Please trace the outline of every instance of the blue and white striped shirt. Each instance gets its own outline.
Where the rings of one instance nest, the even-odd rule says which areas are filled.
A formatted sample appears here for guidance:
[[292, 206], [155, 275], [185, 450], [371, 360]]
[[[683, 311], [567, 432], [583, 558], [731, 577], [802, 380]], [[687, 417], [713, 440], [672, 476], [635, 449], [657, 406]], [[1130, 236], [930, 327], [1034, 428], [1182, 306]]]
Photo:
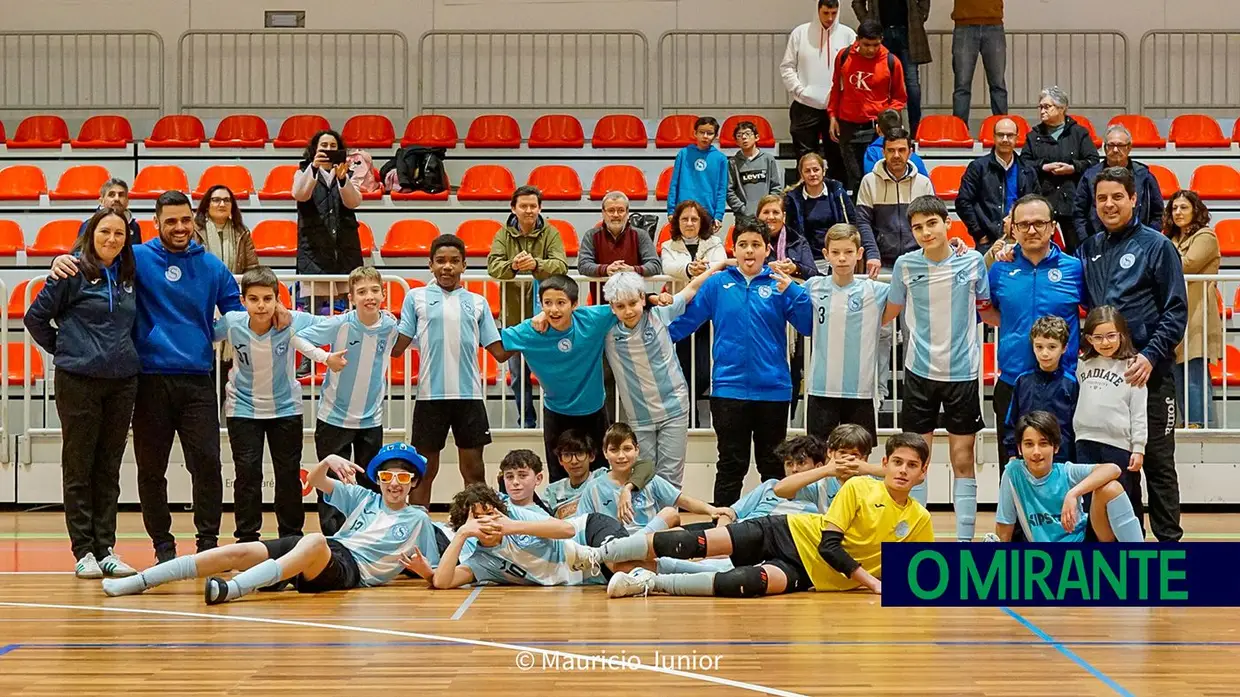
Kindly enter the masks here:
[[665, 307], [654, 307], [643, 313], [633, 329], [626, 328], [619, 320], [610, 331], [605, 346], [605, 353], [615, 377], [616, 389], [633, 425], [652, 425], [689, 414], [689, 389], [667, 326], [684, 313], [686, 305], [684, 298], [677, 294], [672, 305]]
[[281, 330], [273, 327], [261, 335], [255, 334], [249, 327], [249, 314], [243, 310], [224, 313], [214, 324], [214, 341], [227, 340], [234, 350], [234, 359], [225, 390], [225, 417], [256, 419], [271, 419], [301, 415], [303, 411], [301, 387], [296, 377], [294, 334], [303, 331], [328, 318], [319, 318], [303, 312], [291, 312], [292, 320], [289, 326]]
[[862, 276], [855, 277], [847, 286], [837, 285], [834, 276], [815, 276], [804, 283], [813, 305], [813, 326], [807, 390], [810, 395], [827, 398], [872, 399], [875, 391], [877, 356], [877, 341], [890, 286]]
[[[675, 506], [681, 492], [677, 487], [659, 475], [655, 475], [644, 488], [631, 494], [631, 502], [633, 513], [633, 521], [624, 525], [630, 533], [635, 533], [653, 520], [664, 507]], [[623, 487], [615, 483], [609, 475], [590, 479], [581, 490], [576, 515], [585, 516], [592, 512], [603, 513], [617, 519], [619, 496]]]
[[420, 359], [418, 378], [418, 400], [482, 400], [485, 396], [477, 349], [501, 341], [486, 298], [461, 287], [449, 292], [434, 283], [413, 289], [405, 298], [398, 333], [416, 340]]
[[773, 488], [780, 480], [772, 479], [763, 482], [757, 487], [749, 492], [731, 506], [739, 521], [765, 516], [801, 513], [816, 513], [825, 514], [842, 485], [836, 477], [828, 477], [803, 488], [791, 499], [785, 499], [775, 494]]
[[953, 253], [941, 262], [933, 262], [926, 258], [922, 249], [901, 255], [894, 264], [888, 303], [903, 306], [903, 315], [907, 331], [905, 368], [914, 374], [925, 379], [948, 382], [976, 381], [981, 369], [981, 347], [977, 326], [977, 302], [990, 299], [988, 275], [982, 255], [973, 249], [959, 256]]
[[358, 318], [357, 310], [345, 314], [332, 316], [301, 332], [297, 335], [317, 345], [329, 344], [331, 352], [346, 351], [347, 366], [338, 373], [330, 370], [325, 374], [317, 419], [340, 428], [365, 429], [382, 425], [384, 402], [387, 389], [391, 347], [395, 341], [397, 324], [395, 318], [387, 313], [381, 313], [378, 323], [368, 327]]
[[332, 493], [324, 495], [324, 501], [344, 513], [346, 518], [338, 533], [330, 538], [345, 546], [352, 554], [358, 566], [363, 586], [378, 586], [390, 581], [404, 569], [398, 558], [402, 554], [409, 554], [416, 547], [432, 567], [439, 563], [439, 552], [434, 533], [434, 525], [424, 509], [419, 506], [408, 506], [394, 511], [385, 504], [381, 495], [359, 486], [334, 481]]
[[[545, 586], [594, 584], [603, 582], [603, 576], [590, 577], [572, 569], [567, 562], [569, 545], [580, 544], [574, 540], [549, 539], [526, 535], [506, 535], [497, 545], [490, 547], [475, 543], [467, 556], [464, 548], [459, 563], [470, 569], [476, 581], [510, 585], [538, 585]], [[550, 517], [543, 511], [534, 507], [509, 506], [508, 517], [514, 520], [529, 521], [545, 520]], [[569, 519], [577, 531], [576, 539], [582, 539], [586, 519], [585, 515]]]

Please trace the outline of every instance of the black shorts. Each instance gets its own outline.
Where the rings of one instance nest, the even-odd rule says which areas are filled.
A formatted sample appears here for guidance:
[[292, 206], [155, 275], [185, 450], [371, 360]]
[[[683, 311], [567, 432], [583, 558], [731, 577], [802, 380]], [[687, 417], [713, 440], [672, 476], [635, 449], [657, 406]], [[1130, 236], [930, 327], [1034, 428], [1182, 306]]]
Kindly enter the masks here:
[[433, 531], [439, 556], [442, 557], [450, 543], [450, 539], [444, 531], [437, 525], [432, 525]]
[[415, 404], [409, 442], [421, 453], [436, 453], [443, 450], [450, 429], [454, 437], [457, 447], [467, 449], [480, 448], [492, 442], [485, 402], [481, 400], [426, 400], [418, 399]]
[[731, 536], [733, 549], [730, 559], [735, 567], [769, 565], [781, 569], [787, 578], [786, 592], [808, 591], [814, 587], [803, 564], [787, 523], [786, 515], [758, 517], [732, 524], [726, 527]]
[[[293, 578], [292, 582], [300, 593], [316, 593], [356, 588], [361, 585], [361, 573], [353, 555], [344, 545], [337, 541], [329, 538], [327, 544], [331, 553], [330, 560], [323, 570], [313, 579], [306, 579], [302, 573]], [[272, 540], [262, 541], [271, 559], [278, 559], [291, 551], [302, 538], [289, 536]]]
[[832, 398], [809, 395], [808, 401], [806, 429], [808, 434], [815, 435], [826, 440], [834, 428], [842, 424], [854, 424], [860, 426], [870, 433], [873, 447], [877, 445], [875, 406], [873, 399]]
[[[603, 513], [592, 512], [587, 515], [584, 532], [587, 545], [591, 547], [599, 547], [609, 540], [628, 537], [629, 533], [620, 521]], [[600, 568], [604, 578], [610, 580], [614, 572], [604, 563]]]
[[[905, 371], [901, 394], [902, 404], [899, 427], [905, 432], [924, 434], [933, 432], [941, 422], [944, 428], [952, 435], [973, 435], [984, 428], [979, 396], [979, 385], [976, 379], [957, 382], [930, 380]], [[944, 412], [940, 421], [940, 409]]]

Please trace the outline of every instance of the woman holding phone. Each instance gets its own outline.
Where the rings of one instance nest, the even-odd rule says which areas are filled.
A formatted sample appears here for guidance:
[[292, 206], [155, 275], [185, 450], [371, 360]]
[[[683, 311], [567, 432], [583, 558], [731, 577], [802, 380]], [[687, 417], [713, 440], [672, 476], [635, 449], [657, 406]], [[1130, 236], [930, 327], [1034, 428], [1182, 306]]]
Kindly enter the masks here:
[[[349, 177], [346, 145], [338, 132], [325, 129], [316, 133], [309, 141], [293, 183], [292, 194], [297, 203], [298, 221], [297, 274], [346, 275], [363, 263], [358, 223], [354, 210], [362, 203], [362, 195]], [[314, 307], [304, 300], [299, 305], [308, 307], [311, 312], [330, 311], [334, 300], [347, 294], [347, 283], [301, 284], [299, 296], [304, 299], [312, 298]]]

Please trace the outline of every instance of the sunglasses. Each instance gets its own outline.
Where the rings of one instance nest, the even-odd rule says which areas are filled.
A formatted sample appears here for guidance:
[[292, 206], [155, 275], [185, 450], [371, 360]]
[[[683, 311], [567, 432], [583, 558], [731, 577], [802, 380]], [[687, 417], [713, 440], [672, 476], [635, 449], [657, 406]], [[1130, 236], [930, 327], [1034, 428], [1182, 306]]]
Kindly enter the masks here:
[[385, 484], [390, 483], [394, 478], [398, 484], [405, 485], [412, 484], [414, 474], [406, 471], [399, 471], [385, 470], [377, 473], [378, 482]]

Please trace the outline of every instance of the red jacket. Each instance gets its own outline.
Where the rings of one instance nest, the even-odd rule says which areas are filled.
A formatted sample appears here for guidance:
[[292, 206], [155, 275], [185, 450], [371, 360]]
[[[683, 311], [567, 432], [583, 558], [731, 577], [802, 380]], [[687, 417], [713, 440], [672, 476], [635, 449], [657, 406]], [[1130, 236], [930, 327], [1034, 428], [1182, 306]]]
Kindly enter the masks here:
[[854, 123], [867, 123], [876, 119], [881, 112], [887, 109], [904, 110], [907, 100], [902, 62], [893, 56], [889, 63], [887, 47], [880, 46], [875, 56], [869, 59], [861, 57], [856, 44], [839, 53], [837, 60], [832, 89], [828, 103], [828, 113], [839, 120]]

